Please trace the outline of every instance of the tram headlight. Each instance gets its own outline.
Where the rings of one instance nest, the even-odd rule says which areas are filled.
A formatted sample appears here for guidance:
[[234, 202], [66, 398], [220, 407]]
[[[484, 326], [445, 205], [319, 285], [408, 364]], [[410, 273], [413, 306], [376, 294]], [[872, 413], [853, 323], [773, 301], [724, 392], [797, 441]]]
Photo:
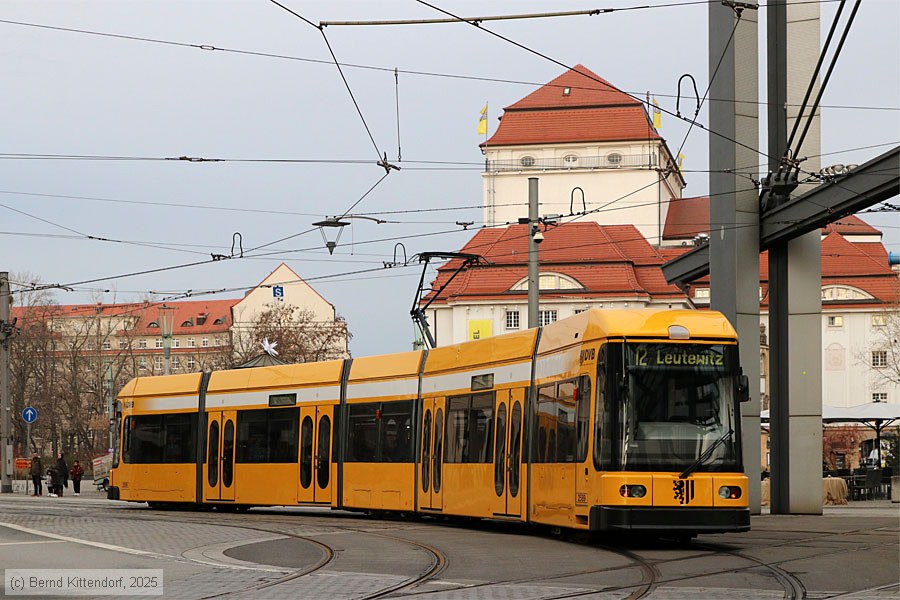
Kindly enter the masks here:
[[721, 486], [718, 491], [720, 498], [725, 499], [738, 499], [742, 496], [742, 491], [740, 487], [736, 486]]
[[642, 485], [630, 484], [623, 484], [619, 490], [620, 495], [626, 498], [643, 498], [647, 492], [646, 487]]

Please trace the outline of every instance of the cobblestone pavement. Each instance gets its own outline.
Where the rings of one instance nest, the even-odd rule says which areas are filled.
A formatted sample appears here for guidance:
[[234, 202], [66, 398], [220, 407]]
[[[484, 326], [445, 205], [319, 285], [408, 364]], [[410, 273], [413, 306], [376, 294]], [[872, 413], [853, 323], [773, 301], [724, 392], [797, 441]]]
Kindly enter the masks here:
[[255, 509], [246, 514], [149, 510], [145, 505], [103, 500], [99, 494], [87, 492], [82, 497], [36, 498], [15, 494], [0, 496], [0, 567], [56, 569], [164, 569], [165, 598], [193, 599], [222, 598], [359, 599], [386, 592], [383, 597], [421, 597], [425, 599], [497, 600], [501, 599], [548, 600], [557, 598], [674, 600], [703, 598], [754, 599], [798, 598], [854, 600], [900, 598], [900, 511], [890, 502], [829, 512], [824, 516], [754, 516], [751, 533], [700, 537], [688, 546], [659, 540], [557, 538], [539, 530], [501, 523], [444, 524], [371, 519], [324, 509]]

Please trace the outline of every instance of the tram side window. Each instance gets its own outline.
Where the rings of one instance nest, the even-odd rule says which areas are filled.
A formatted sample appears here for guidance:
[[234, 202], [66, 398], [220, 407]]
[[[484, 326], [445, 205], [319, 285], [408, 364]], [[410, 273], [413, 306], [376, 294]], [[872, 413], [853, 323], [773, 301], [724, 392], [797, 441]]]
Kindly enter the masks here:
[[132, 463], [131, 456], [132, 437], [131, 432], [131, 426], [133, 421], [133, 417], [129, 416], [124, 419], [122, 427], [121, 440], [122, 448], [121, 453], [122, 461], [125, 463]]
[[538, 401], [536, 414], [538, 435], [535, 439], [536, 448], [533, 454], [537, 463], [567, 463], [576, 461], [577, 432], [576, 427], [576, 384], [574, 379], [543, 386], [538, 389]]
[[594, 467], [598, 470], [609, 470], [613, 467], [612, 446], [612, 439], [615, 428], [615, 407], [613, 403], [607, 401], [607, 346], [603, 345], [600, 350], [598, 358], [597, 381], [597, 388], [595, 414], [593, 456]]
[[576, 462], [582, 463], [586, 460], [588, 451], [590, 423], [590, 411], [592, 399], [591, 390], [591, 382], [590, 377], [583, 375], [578, 378], [577, 403], [577, 451]]
[[197, 414], [169, 414], [161, 415], [130, 416], [126, 419], [123, 446], [123, 459], [124, 463], [143, 464], [165, 464], [190, 463], [195, 461], [197, 418]]
[[494, 408], [494, 392], [457, 397], [449, 399], [446, 421], [445, 463], [492, 463]]
[[412, 400], [399, 402], [351, 404], [347, 406], [348, 416], [348, 443], [346, 457], [346, 462], [393, 462], [408, 463], [413, 462], [412, 429]]
[[270, 409], [250, 410], [237, 412], [237, 443], [235, 463], [297, 463], [298, 447], [299, 408]]

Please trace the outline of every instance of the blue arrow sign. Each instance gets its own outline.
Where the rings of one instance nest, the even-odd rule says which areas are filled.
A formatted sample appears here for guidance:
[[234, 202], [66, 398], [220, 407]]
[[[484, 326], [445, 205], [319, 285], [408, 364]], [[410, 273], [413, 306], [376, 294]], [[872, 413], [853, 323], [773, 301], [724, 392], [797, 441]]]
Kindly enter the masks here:
[[22, 412], [22, 417], [25, 422], [29, 424], [34, 422], [37, 417], [37, 410], [32, 407], [25, 407]]

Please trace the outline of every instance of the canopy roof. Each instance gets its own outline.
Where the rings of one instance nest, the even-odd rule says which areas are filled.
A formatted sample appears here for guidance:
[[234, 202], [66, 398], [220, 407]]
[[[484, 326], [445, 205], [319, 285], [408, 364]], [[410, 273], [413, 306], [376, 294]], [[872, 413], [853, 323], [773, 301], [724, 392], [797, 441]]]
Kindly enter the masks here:
[[[869, 403], [845, 408], [835, 407], [824, 405], [822, 411], [822, 419], [823, 423], [853, 422], [866, 423], [871, 422], [900, 420], [900, 405], [889, 403]], [[759, 414], [762, 421], [769, 421], [769, 410], [764, 410]]]

